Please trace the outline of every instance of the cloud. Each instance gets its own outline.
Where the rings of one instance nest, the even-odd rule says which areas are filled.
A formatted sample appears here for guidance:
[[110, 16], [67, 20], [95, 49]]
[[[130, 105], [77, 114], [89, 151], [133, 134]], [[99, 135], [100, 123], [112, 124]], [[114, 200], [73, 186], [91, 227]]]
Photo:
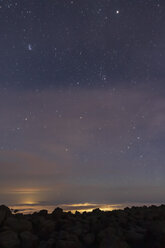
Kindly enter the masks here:
[[[121, 87], [115, 89], [89, 90], [85, 89], [75, 90], [60, 90], [54, 89], [41, 92], [25, 91], [20, 92], [16, 91], [10, 91], [7, 95], [0, 98], [0, 137], [1, 143], [0, 162], [0, 170], [1, 186], [5, 187], [22, 186], [29, 188], [31, 186], [36, 187], [50, 188], [54, 190], [56, 199], [60, 201], [70, 197], [73, 201], [81, 198], [90, 200], [92, 195], [99, 200], [103, 194], [107, 200], [109, 193], [109, 189], [113, 189], [112, 195], [117, 194], [117, 199], [122, 198], [121, 193], [116, 194], [115, 188], [121, 187], [125, 188], [134, 187], [138, 190], [138, 186], [149, 187], [150, 185], [157, 186], [163, 185], [164, 179], [163, 175], [164, 170], [162, 163], [164, 156], [164, 142], [162, 138], [165, 130], [165, 120], [164, 116], [165, 108], [165, 99], [160, 95], [156, 94], [150, 89], [136, 89], [130, 88], [122, 89]], [[94, 193], [96, 185], [98, 185], [97, 191], [107, 188], [99, 197]], [[128, 189], [128, 199], [134, 196]], [[54, 194], [50, 189], [49, 198]], [[71, 191], [67, 193], [70, 187]], [[84, 187], [86, 184], [88, 188]], [[70, 194], [74, 192], [73, 196]]]

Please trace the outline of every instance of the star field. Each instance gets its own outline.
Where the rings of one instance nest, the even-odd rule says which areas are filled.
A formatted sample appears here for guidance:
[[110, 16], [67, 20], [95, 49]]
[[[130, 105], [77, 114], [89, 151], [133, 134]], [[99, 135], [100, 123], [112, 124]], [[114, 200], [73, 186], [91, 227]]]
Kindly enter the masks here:
[[90, 1], [86, 0], [22, 1], [0, 0], [0, 137], [0, 195], [2, 200], [9, 204], [22, 204], [26, 201], [19, 195], [11, 193], [12, 188], [18, 189], [37, 188], [41, 189], [40, 195], [35, 195], [35, 201], [56, 204], [87, 202], [96, 203], [111, 203], [152, 202], [159, 203], [163, 201], [165, 181], [164, 175], [165, 115], [165, 88], [164, 84], [165, 74], [164, 66], [165, 62], [165, 35], [164, 31], [165, 17], [165, 3], [160, 0], [134, 0], [130, 1], [114, 0]]

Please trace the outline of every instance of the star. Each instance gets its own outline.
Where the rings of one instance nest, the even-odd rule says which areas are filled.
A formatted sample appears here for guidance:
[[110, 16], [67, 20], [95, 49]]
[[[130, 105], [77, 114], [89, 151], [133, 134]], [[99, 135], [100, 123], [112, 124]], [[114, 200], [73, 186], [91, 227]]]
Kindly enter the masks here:
[[28, 50], [31, 51], [32, 51], [32, 45], [30, 44], [28, 44]]

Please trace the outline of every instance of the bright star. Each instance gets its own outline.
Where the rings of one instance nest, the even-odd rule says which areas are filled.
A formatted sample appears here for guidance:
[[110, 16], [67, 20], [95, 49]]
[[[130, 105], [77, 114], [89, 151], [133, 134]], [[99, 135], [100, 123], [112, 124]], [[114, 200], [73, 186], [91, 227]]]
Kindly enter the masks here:
[[32, 51], [32, 45], [30, 44], [28, 44], [28, 50], [31, 51]]

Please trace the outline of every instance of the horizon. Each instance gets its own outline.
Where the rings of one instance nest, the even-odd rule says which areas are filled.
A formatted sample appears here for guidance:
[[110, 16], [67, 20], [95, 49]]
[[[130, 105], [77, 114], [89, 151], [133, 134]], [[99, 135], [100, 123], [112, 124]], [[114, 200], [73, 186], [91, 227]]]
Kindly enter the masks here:
[[103, 204], [89, 203], [69, 204], [48, 205], [32, 204], [22, 204], [8, 206], [12, 212], [17, 211], [16, 213], [31, 214], [38, 212], [42, 210], [47, 210], [49, 214], [53, 212], [56, 208], [60, 208], [63, 209], [64, 212], [70, 212], [74, 214], [77, 212], [82, 213], [87, 212], [91, 212], [96, 209], [98, 209], [105, 212], [107, 211], [120, 210], [124, 210], [125, 208], [140, 207], [147, 207], [156, 206], [158, 207], [164, 205], [163, 202], [161, 203], [135, 203], [115, 204]]

